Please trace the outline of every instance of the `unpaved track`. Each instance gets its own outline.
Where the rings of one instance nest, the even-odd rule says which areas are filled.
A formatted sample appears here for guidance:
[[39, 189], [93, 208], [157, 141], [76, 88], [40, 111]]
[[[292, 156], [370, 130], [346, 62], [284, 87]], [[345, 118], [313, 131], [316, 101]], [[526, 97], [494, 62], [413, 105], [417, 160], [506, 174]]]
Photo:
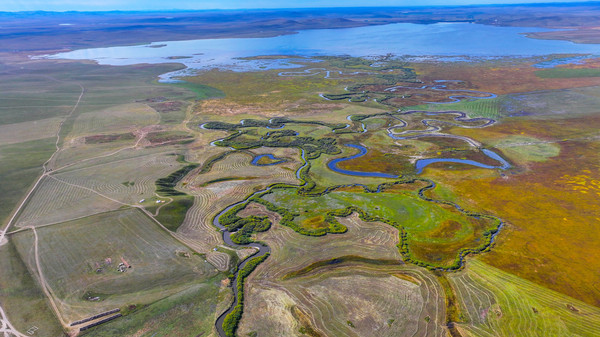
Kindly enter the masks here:
[[58, 319], [63, 327], [69, 327], [68, 323], [63, 319], [62, 315], [55, 302], [53, 292], [45, 278], [43, 273], [38, 250], [38, 236], [35, 227], [31, 226], [31, 229], [34, 235], [34, 254], [37, 272], [39, 279], [40, 284], [44, 292], [50, 303], [52, 309], [55, 313], [55, 315]]
[[[7, 242], [5, 236], [8, 230], [11, 226], [19, 213], [44, 178], [49, 175], [48, 165], [60, 151], [60, 133], [64, 124], [73, 114], [78, 107], [85, 92], [85, 88], [79, 83], [74, 83], [81, 88], [79, 97], [73, 107], [61, 122], [58, 127], [56, 134], [55, 151], [46, 162], [42, 165], [43, 171], [42, 175], [37, 180], [18, 206], [14, 211], [6, 226], [0, 231], [0, 246]], [[0, 331], [7, 337], [11, 335], [19, 336], [19, 337], [28, 335], [23, 334], [14, 328], [9, 321], [2, 307], [0, 305], [1, 323]], [[59, 80], [49, 76], [43, 76], [53, 81], [63, 83], [68, 83], [65, 81]], [[36, 235], [36, 263], [37, 261], [37, 233]], [[57, 315], [64, 327], [65, 325], [61, 317]], [[49, 297], [52, 304], [54, 306], [53, 300]], [[46, 292], [45, 286], [43, 287]]]
[[[77, 109], [86, 91], [85, 87], [78, 83], [73, 83], [79, 86], [81, 90], [78, 98], [70, 111], [63, 119], [59, 125], [55, 135], [56, 139], [55, 145], [56, 149], [49, 158], [42, 166], [43, 172], [30, 189], [21, 202], [15, 209], [6, 226], [0, 232], [0, 246], [8, 242], [6, 236], [8, 231], [21, 211], [36, 191], [42, 181], [47, 177], [56, 180], [74, 187], [81, 188], [123, 205], [138, 208], [141, 210], [163, 229], [178, 241], [194, 250], [189, 244], [183, 241], [172, 233], [149, 212], [141, 206], [128, 204], [109, 197], [89, 188], [63, 181], [51, 175], [51, 174], [80, 163], [100, 158], [112, 156], [125, 150], [137, 148], [148, 133], [141, 130], [134, 145], [119, 149], [110, 153], [82, 160], [56, 168], [52, 167], [53, 161], [62, 149], [60, 145], [62, 127], [67, 120], [72, 117], [74, 113]], [[34, 246], [36, 267], [37, 272], [42, 289], [49, 300], [52, 309], [63, 327], [68, 329], [69, 325], [63, 318], [55, 302], [55, 298], [50, 287], [44, 276], [38, 252], [38, 237], [35, 227], [31, 226], [22, 230], [32, 230], [35, 238]], [[5, 337], [15, 336], [20, 337], [28, 337], [28, 335], [22, 333], [15, 329], [8, 319], [2, 307], [0, 305], [0, 332]], [[66, 81], [62, 81], [48, 76], [43, 76], [55, 82], [66, 83]], [[187, 124], [187, 118], [184, 124]]]

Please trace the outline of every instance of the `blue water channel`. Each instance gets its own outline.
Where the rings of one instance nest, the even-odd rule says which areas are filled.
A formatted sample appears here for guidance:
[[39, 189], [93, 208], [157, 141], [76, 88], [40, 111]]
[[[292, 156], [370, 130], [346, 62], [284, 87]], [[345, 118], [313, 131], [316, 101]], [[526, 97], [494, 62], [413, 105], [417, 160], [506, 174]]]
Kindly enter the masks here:
[[[255, 156], [252, 161], [251, 164], [257, 166], [269, 166], [276, 165], [282, 163], [286, 161], [287, 160], [275, 157], [273, 154], [260, 154], [262, 155]], [[266, 164], [259, 164], [260, 159], [265, 157], [275, 161], [270, 163]]]
[[417, 160], [415, 165], [416, 167], [416, 173], [418, 174], [422, 173], [423, 169], [427, 166], [434, 163], [443, 162], [458, 163], [470, 165], [482, 168], [491, 169], [496, 169], [496, 168], [504, 170], [512, 166], [504, 159], [493, 151], [486, 149], [482, 149], [482, 152], [487, 156], [501, 163], [501, 165], [494, 166], [492, 165], [488, 165], [472, 160], [459, 159], [451, 158], [430, 158]]
[[[426, 166], [434, 163], [443, 162], [460, 163], [488, 169], [500, 169], [504, 170], [509, 168], [512, 166], [506, 160], [493, 151], [486, 149], [480, 149], [487, 156], [499, 162], [501, 165], [488, 165], [472, 160], [449, 158], [435, 158], [421, 159], [416, 161], [416, 173], [420, 174]], [[398, 178], [398, 176], [379, 172], [369, 172], [345, 170], [338, 167], [337, 165], [341, 162], [358, 158], [363, 156], [369, 151], [366, 147], [354, 144], [347, 144], [345, 145], [359, 150], [359, 153], [351, 156], [334, 159], [327, 163], [327, 167], [333, 171], [338, 173], [355, 176], [366, 177], [393, 178]]]
[[327, 167], [333, 171], [343, 174], [364, 177], [394, 178], [398, 178], [398, 176], [385, 173], [377, 172], [371, 172], [353, 171], [341, 169], [337, 165], [341, 162], [350, 160], [364, 156], [368, 151], [366, 147], [360, 145], [350, 144], [345, 145], [359, 150], [360, 152], [352, 156], [334, 159], [327, 163]]

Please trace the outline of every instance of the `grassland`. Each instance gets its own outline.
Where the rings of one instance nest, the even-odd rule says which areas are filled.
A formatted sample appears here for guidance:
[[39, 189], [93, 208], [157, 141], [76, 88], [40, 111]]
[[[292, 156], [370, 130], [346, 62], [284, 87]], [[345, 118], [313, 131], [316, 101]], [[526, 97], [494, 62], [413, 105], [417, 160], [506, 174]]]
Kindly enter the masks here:
[[[251, 252], [222, 246], [221, 233], [213, 227], [213, 217], [225, 208], [277, 183], [279, 187], [249, 203], [236, 216], [272, 222], [269, 231], [244, 236], [270, 245], [273, 254], [246, 278], [240, 336], [332, 336], [415, 335], [513, 336], [527, 329], [532, 334], [591, 336], [598, 329], [597, 249], [595, 205], [598, 201], [598, 78], [585, 76], [590, 69], [535, 70], [534, 59], [443, 64], [391, 62], [388, 67], [370, 67], [373, 60], [329, 57], [282, 74], [275, 70], [248, 72], [207, 71], [183, 84], [169, 85], [154, 83], [156, 74], [177, 69], [177, 65], [109, 67], [71, 62], [29, 61], [1, 75], [14, 84], [0, 95], [5, 105], [0, 113], [0, 217], [7, 218], [40, 174], [45, 174], [13, 222], [7, 244], [0, 245], [0, 298], [12, 321], [22, 331], [35, 324], [52, 336], [64, 329], [65, 324], [118, 306], [126, 316], [88, 331], [87, 335], [215, 335], [214, 320], [232, 298], [226, 279]], [[468, 158], [487, 163], [478, 147], [492, 148], [515, 165], [506, 171], [432, 165], [423, 174], [427, 179], [393, 185], [379, 185], [415, 177], [414, 161], [426, 157]], [[496, 99], [466, 99], [451, 104], [424, 104], [425, 101], [447, 101], [449, 93], [411, 88], [393, 93], [384, 90], [390, 87], [431, 85], [440, 80], [459, 80], [448, 87], [500, 94]], [[331, 159], [356, 153], [344, 144], [361, 144], [370, 150], [364, 157], [340, 163], [339, 167], [359, 171], [380, 171], [404, 176], [397, 179], [357, 177], [333, 172], [326, 165]], [[399, 114], [395, 109], [458, 110], [470, 115], [499, 119], [495, 125], [478, 129], [483, 120], [457, 120], [455, 115]], [[387, 135], [407, 130], [414, 136], [424, 131], [457, 136], [394, 140]], [[276, 165], [256, 166], [251, 160], [265, 153], [286, 160]], [[326, 67], [334, 75], [294, 76], [315, 67]], [[463, 255], [484, 249], [486, 253], [462, 265]], [[131, 267], [122, 273], [115, 270], [122, 257]], [[500, 219], [508, 221], [492, 244]], [[298, 234], [313, 232], [327, 235], [316, 237]], [[419, 190], [435, 181], [436, 189]], [[308, 169], [295, 173], [308, 159]], [[435, 274], [414, 264], [436, 269]], [[41, 166], [49, 158], [46, 173]]]
[[317, 197], [306, 197], [298, 196], [294, 190], [276, 190], [263, 198], [279, 207], [295, 210], [293, 221], [301, 228], [307, 230], [315, 230], [332, 225], [322, 216], [332, 210], [341, 210], [350, 205], [362, 210], [371, 217], [382, 219], [387, 219], [390, 223], [400, 227], [408, 233], [406, 242], [412, 255], [415, 259], [438, 266], [446, 267], [454, 263], [458, 250], [468, 248], [474, 248], [480, 245], [479, 240], [483, 233], [495, 225], [492, 221], [481, 220], [466, 216], [450, 207], [442, 207], [435, 203], [423, 200], [416, 194], [387, 192], [375, 193], [353, 192], [333, 192]]
[[[243, 199], [255, 191], [262, 189], [274, 182], [291, 183], [298, 182], [293, 171], [299, 165], [297, 152], [286, 149], [279, 150], [278, 156], [283, 156], [293, 159], [279, 165], [269, 166], [256, 166], [250, 164], [255, 154], [244, 152], [233, 152], [214, 164], [208, 172], [199, 174], [193, 171], [182, 183], [182, 189], [195, 198], [194, 204], [188, 212], [182, 225], [177, 232], [188, 239], [193, 239], [203, 244], [197, 248], [206, 253], [221, 242], [220, 234], [214, 227], [212, 222], [214, 217], [225, 207]], [[224, 180], [214, 182], [220, 177], [247, 177], [246, 179]]]
[[[444, 315], [443, 298], [439, 297], [441, 290], [436, 284], [435, 279], [428, 273], [403, 264], [397, 251], [398, 233], [396, 229], [381, 223], [364, 222], [355, 215], [340, 220], [348, 229], [347, 233], [320, 237], [309, 237], [300, 235], [288, 228], [276, 225], [269, 231], [258, 235], [258, 239], [272, 247], [272, 254], [250, 277], [248, 283], [247, 307], [240, 326], [239, 335], [245, 335], [254, 331], [257, 335], [271, 336], [334, 335], [369, 336], [375, 334], [383, 336], [392, 336], [415, 333], [426, 336], [440, 335], [442, 329], [439, 324]], [[283, 276], [308, 266], [315, 261], [321, 261], [347, 255], [356, 255], [366, 258], [397, 261], [397, 265], [381, 266], [357, 263], [342, 263], [313, 270], [309, 275], [283, 280]]]
[[54, 150], [54, 147], [50, 139], [44, 139], [14, 144], [0, 146], [0, 177], [3, 183], [0, 186], [0, 218], [5, 224], [9, 215], [29, 188], [32, 183], [41, 173], [41, 166], [47, 160]]
[[34, 326], [39, 327], [38, 336], [59, 336], [63, 334], [63, 329], [57, 321], [50, 308], [47, 299], [42, 291], [38, 286], [33, 276], [28, 271], [26, 266], [22, 261], [13, 243], [10, 242], [0, 247], [0, 266], [3, 272], [0, 275], [0, 300], [12, 324], [20, 331], [26, 331]]
[[[116, 307], [123, 309], [126, 317], [111, 323], [112, 333], [134, 334], [148, 328], [145, 324], [183, 318], [197, 323], [176, 331], [183, 334], [212, 330], [214, 311], [208, 309], [218, 301], [216, 295], [222, 275], [189, 248], [170, 236], [165, 229], [175, 230], [184, 219], [186, 202], [180, 196], [167, 205], [168, 198], [155, 195], [155, 181], [182, 167], [175, 154], [184, 154], [182, 140], [191, 138], [184, 124], [192, 99], [200, 97], [203, 91], [215, 93], [210, 87], [194, 86], [195, 93], [187, 88], [155, 84], [155, 75], [177, 69], [178, 65], [119, 67], [104, 67], [92, 64], [18, 60], [19, 66], [8, 65], [2, 75], [2, 108], [0, 112], [0, 177], [3, 182], [0, 192], [0, 218], [5, 226], [9, 216], [38, 177], [44, 173], [11, 225], [8, 243], [2, 242], [2, 304], [12, 323], [23, 333], [34, 325], [41, 329], [35, 333], [44, 336], [55, 336], [78, 329], [66, 327], [69, 322]], [[126, 261], [137, 260], [140, 270], [121, 274], [115, 270], [121, 258], [110, 253], [129, 255]], [[164, 207], [143, 213], [130, 207], [150, 207], [162, 200]], [[167, 325], [159, 328], [166, 334], [173, 332]], [[41, 167], [50, 157], [45, 174]], [[101, 256], [112, 257], [109, 266]], [[103, 328], [95, 328], [89, 332], [95, 334]], [[156, 217], [162, 228], [148, 216]]]
[[[194, 284], [200, 284], [217, 275], [213, 267], [197, 256], [181, 257], [177, 252], [190, 252], [189, 248], [177, 242], [140, 211], [135, 209], [129, 209], [105, 213], [73, 221], [40, 228], [36, 230], [39, 243], [35, 242], [31, 230], [15, 233], [12, 237], [19, 253], [31, 272], [37, 276], [39, 282], [51, 292], [54, 301], [58, 304], [58, 314], [68, 323], [114, 308], [123, 308], [132, 304], [144, 306], [184, 290]], [[123, 272], [117, 271], [117, 266], [123, 259], [132, 267]], [[57, 249], [61, 252], [61, 259], [53, 258]], [[37, 245], [36, 250], [30, 249]]]
[[464, 322], [458, 325], [465, 336], [515, 336], [522, 335], [525, 330], [529, 336], [594, 336], [600, 328], [600, 309], [543, 287], [492, 267], [480, 261], [472, 261], [468, 269], [462, 272], [449, 276], [460, 300], [464, 315]]
[[[507, 226], [489, 254], [485, 254], [483, 258], [488, 264], [495, 265], [546, 286], [587, 301], [597, 297], [591, 288], [557, 270], [551, 272], [552, 280], [543, 280], [544, 275], [550, 275], [547, 267], [566, 264], [547, 256], [559, 255], [550, 253], [553, 243], [544, 241], [542, 222], [547, 222], [549, 218], [529, 209], [533, 203], [540, 212], [549, 208], [550, 189], [541, 187], [542, 181], [548, 179], [547, 171], [559, 169], [559, 163], [568, 158], [588, 156], [594, 147], [592, 139], [597, 136], [590, 127], [582, 127], [578, 123], [594, 125], [595, 120], [590, 113], [594, 111], [594, 103], [597, 97], [593, 78], [559, 82], [554, 79], [532, 79], [535, 75], [529, 64], [512, 64], [499, 62], [496, 69], [481, 65], [457, 65], [464, 74], [454, 69], [444, 75], [467, 79], [467, 85], [478, 90], [489, 90], [503, 95], [497, 98], [482, 100], [464, 100], [458, 103], [439, 105], [423, 105], [415, 107], [437, 111], [452, 110], [466, 111], [470, 116], [480, 116], [502, 120], [497, 125], [487, 128], [466, 128], [440, 123], [444, 132], [474, 139], [486, 147], [493, 147], [517, 166], [505, 173], [471, 168], [465, 178], [465, 170], [451, 171], [438, 168], [427, 169], [427, 176], [443, 183], [437, 189], [426, 194], [438, 199], [450, 200], [471, 209], [499, 215], [510, 213]], [[441, 258], [430, 254], [434, 251], [440, 252], [439, 247], [419, 250], [419, 244], [459, 241], [475, 233], [466, 229], [473, 227], [445, 213], [450, 211], [442, 206], [440, 215], [431, 209], [423, 210], [427, 217], [419, 217], [416, 211], [405, 216], [397, 209], [401, 199], [421, 201], [406, 191], [399, 193], [364, 194], [360, 189], [343, 189], [323, 195], [306, 197], [297, 196], [292, 189], [277, 189], [263, 198], [277, 206], [291, 210], [298, 226], [315, 229], [326, 225], [324, 213], [351, 203], [378, 216], [389, 217], [396, 215], [407, 231], [414, 231], [409, 240], [416, 255], [436, 259]], [[320, 330], [310, 318], [311, 310], [298, 304], [290, 284], [278, 288], [263, 288], [250, 296], [262, 305], [248, 303], [247, 317], [242, 320], [241, 331], [246, 334], [265, 333], [297, 335], [301, 332], [311, 334], [367, 334], [349, 329], [351, 320], [331, 317], [333, 323], [326, 325], [338, 330]], [[398, 123], [386, 117], [364, 119], [368, 131], [365, 136], [350, 133], [335, 135], [322, 128], [316, 128], [311, 131], [290, 124], [285, 126], [286, 130], [298, 130], [301, 136], [319, 137], [334, 137], [341, 143], [358, 143], [381, 149], [381, 155], [374, 150], [371, 157], [365, 156], [361, 161], [343, 163], [344, 167], [369, 171], [370, 165], [362, 167], [371, 160], [391, 154], [406, 156], [405, 162], [416, 155], [428, 155], [468, 157], [476, 155], [458, 151], [473, 146], [439, 138], [396, 142], [397, 148], [385, 143], [385, 134], [378, 135], [376, 131]], [[592, 218], [588, 207], [597, 194], [593, 183], [595, 170], [587, 165], [584, 171], [572, 175], [560, 168], [561, 176], [552, 173], [553, 178], [588, 200], [576, 207], [582, 211], [578, 230]], [[361, 183], [373, 187], [386, 179], [354, 177], [331, 172], [325, 165], [333, 156], [322, 155], [310, 160], [309, 178], [322, 187], [343, 184]], [[455, 315], [444, 319], [461, 322], [452, 332], [478, 335], [477, 328], [465, 328], [470, 323], [465, 320], [464, 306], [456, 309]], [[517, 188], [521, 202], [515, 207], [515, 201], [498, 202], [496, 187], [507, 185], [501, 189]], [[437, 79], [443, 67], [435, 65], [417, 65], [417, 73], [424, 79]], [[310, 290], [321, 282], [328, 285], [318, 289], [332, 289], [333, 285], [324, 281], [328, 277], [314, 276], [327, 272], [322, 267], [309, 274], [314, 283], [303, 285]], [[531, 219], [532, 212], [536, 214], [538, 238], [535, 242], [525, 238], [524, 228], [530, 232], [533, 225], [524, 225], [526, 219]], [[528, 241], [528, 248], [524, 250], [512, 247], [513, 255], [518, 251], [524, 256], [515, 259], [501, 246], [517, 244]], [[545, 273], [527, 273], [525, 268], [508, 264], [516, 260], [523, 263], [530, 258], [529, 271], [544, 267]], [[331, 290], [326, 294], [315, 290], [298, 297], [321, 296], [331, 303], [336, 303]], [[338, 106], [329, 117], [332, 122], [343, 122], [341, 111], [348, 109]], [[539, 246], [546, 246], [544, 262], [527, 251], [533, 247], [541, 253]], [[570, 204], [562, 210], [553, 210], [565, 216], [551, 216], [557, 222], [568, 214], [575, 204]], [[248, 116], [239, 114], [236, 118], [220, 116], [214, 118], [234, 123]], [[238, 138], [248, 143], [262, 132], [252, 129], [254, 133]], [[454, 292], [452, 299], [455, 303], [464, 300], [463, 293]], [[592, 262], [581, 254], [570, 252], [571, 257]], [[408, 129], [417, 126], [419, 118], [408, 120]], [[350, 155], [353, 151], [342, 146], [340, 157]], [[503, 235], [517, 235], [519, 239], [508, 243]], [[522, 93], [517, 91], [526, 89], [526, 84], [528, 89], [539, 88], [547, 90]], [[343, 278], [346, 274], [335, 275], [341, 283], [354, 282]], [[398, 172], [404, 173], [407, 168], [395, 163]], [[571, 265], [566, 268], [577, 273], [584, 271]], [[277, 316], [280, 323], [267, 319], [268, 314]], [[257, 328], [250, 324], [259, 320], [264, 326]], [[388, 164], [384, 159], [377, 167], [381, 170]], [[522, 324], [523, 320], [511, 314], [511, 319]], [[483, 188], [484, 184], [492, 184], [494, 191]], [[545, 176], [536, 178], [536, 183], [530, 182], [534, 174]], [[323, 304], [316, 303], [320, 313], [324, 313]], [[590, 163], [597, 157], [590, 155], [585, 161]], [[351, 102], [342, 104], [357, 106], [364, 103]], [[256, 273], [270, 265], [268, 260]], [[508, 196], [513, 194], [506, 189], [501, 194]], [[452, 282], [447, 285], [448, 290], [457, 286]], [[574, 284], [578, 284], [577, 290], [567, 288]], [[361, 131], [354, 124], [350, 131]], [[269, 281], [269, 287], [281, 281]], [[509, 211], [507, 207], [519, 208], [519, 213], [514, 209]], [[279, 267], [268, 267], [271, 273]], [[476, 71], [480, 72], [481, 78], [475, 78]], [[568, 117], [563, 114], [573, 108]], [[473, 126], [477, 123], [465, 123], [465, 126]], [[264, 233], [256, 237], [263, 241]], [[312, 261], [317, 264], [327, 258]], [[266, 316], [255, 313], [267, 311]], [[354, 79], [353, 84], [365, 79]], [[526, 81], [516, 84], [516, 79]], [[565, 199], [557, 196], [551, 200]], [[587, 271], [586, 280], [592, 275]], [[339, 237], [346, 234], [338, 234], [331, 237]], [[477, 242], [477, 234], [471, 238]], [[570, 220], [569, 225], [579, 222]], [[309, 112], [304, 119], [309, 121]], [[283, 307], [273, 303], [284, 303]], [[517, 331], [512, 328], [503, 331]], [[452, 119], [436, 118], [444, 121]], [[471, 269], [467, 263], [467, 273]], [[571, 145], [572, 141], [580, 143]]]
[[444, 111], [453, 110], [466, 112], [470, 117], [483, 117], [496, 119], [502, 117], [503, 108], [505, 104], [504, 102], [505, 98], [503, 96], [498, 98], [480, 100], [465, 100], [457, 103], [441, 104], [429, 104], [415, 107], [430, 111]]

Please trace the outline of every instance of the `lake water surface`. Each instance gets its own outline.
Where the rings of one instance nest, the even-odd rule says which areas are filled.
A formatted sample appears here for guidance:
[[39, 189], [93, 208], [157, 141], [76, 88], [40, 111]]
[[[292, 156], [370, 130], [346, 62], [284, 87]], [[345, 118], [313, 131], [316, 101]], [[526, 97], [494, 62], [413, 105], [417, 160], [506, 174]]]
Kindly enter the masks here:
[[517, 27], [503, 27], [466, 23], [451, 23], [421, 24], [399, 23], [395, 24], [351, 28], [335, 29], [303, 30], [296, 34], [262, 38], [235, 38], [156, 42], [146, 45], [85, 49], [45, 56], [54, 59], [92, 59], [101, 64], [114, 65], [128, 65], [142, 63], [166, 63], [175, 62], [182, 63], [192, 69], [201, 69], [223, 67], [234, 70], [252, 70], [297, 67], [288, 60], [241, 60], [238, 58], [264, 55], [316, 56], [329, 55], [371, 56], [384, 54], [423, 56], [471, 56], [482, 57], [505, 56], [528, 56], [567, 53], [600, 54], [600, 44], [577, 44], [567, 41], [533, 39], [525, 37], [522, 33], [545, 31], [549, 29]]

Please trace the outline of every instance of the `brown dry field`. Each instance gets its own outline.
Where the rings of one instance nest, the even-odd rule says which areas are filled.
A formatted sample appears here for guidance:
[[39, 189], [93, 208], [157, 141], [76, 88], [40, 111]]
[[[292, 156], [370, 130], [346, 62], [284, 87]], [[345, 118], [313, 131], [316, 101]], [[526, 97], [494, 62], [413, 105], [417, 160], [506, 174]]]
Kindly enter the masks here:
[[455, 80], [457, 79], [465, 81], [469, 88], [494, 93], [498, 95], [543, 90], [573, 88], [600, 85], [600, 77], [578, 78], [559, 78], [545, 79], [537, 77], [534, 73], [540, 69], [532, 67], [532, 63], [526, 63], [510, 64], [500, 63], [496, 66], [490, 66], [489, 63], [477, 63], [457, 62], [455, 63], [447, 63], [431, 64], [421, 63], [411, 64], [415, 69], [418, 75], [419, 79], [425, 82], [437, 80]]

